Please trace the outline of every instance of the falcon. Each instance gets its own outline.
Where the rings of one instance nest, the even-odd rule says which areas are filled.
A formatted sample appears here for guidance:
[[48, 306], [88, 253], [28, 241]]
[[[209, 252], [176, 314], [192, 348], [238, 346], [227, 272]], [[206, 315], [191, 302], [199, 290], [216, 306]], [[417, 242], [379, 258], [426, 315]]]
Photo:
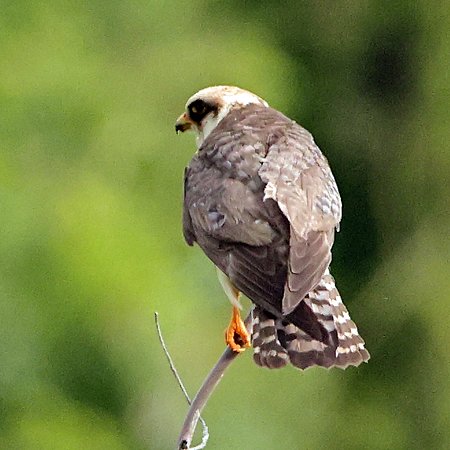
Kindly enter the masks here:
[[[336, 183], [327, 161], [309, 132], [251, 92], [233, 86], [213, 86], [199, 91], [187, 100], [185, 112], [178, 118], [175, 126], [177, 133], [192, 130], [196, 135], [197, 150], [185, 171], [184, 184], [183, 230], [185, 241], [192, 246], [195, 242], [216, 266], [221, 284], [233, 307], [232, 319], [225, 333], [226, 344], [237, 353], [253, 345], [254, 360], [258, 365], [269, 368], [280, 368], [289, 363], [302, 370], [312, 366], [347, 368], [368, 360], [369, 355], [355, 325], [342, 301], [330, 271], [331, 253], [335, 233], [341, 219], [341, 200]], [[248, 331], [240, 315], [239, 297], [242, 292], [253, 302], [251, 326]]]

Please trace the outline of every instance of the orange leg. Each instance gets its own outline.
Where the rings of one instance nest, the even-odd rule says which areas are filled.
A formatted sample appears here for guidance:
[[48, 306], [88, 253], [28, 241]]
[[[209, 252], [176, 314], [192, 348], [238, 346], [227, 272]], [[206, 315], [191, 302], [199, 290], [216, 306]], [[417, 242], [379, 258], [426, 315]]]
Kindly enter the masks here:
[[250, 335], [247, 330], [245, 325], [240, 315], [239, 309], [235, 306], [233, 306], [232, 317], [229, 325], [225, 332], [225, 339], [227, 344], [233, 351], [238, 352], [243, 352], [247, 348], [251, 346], [251, 342]]

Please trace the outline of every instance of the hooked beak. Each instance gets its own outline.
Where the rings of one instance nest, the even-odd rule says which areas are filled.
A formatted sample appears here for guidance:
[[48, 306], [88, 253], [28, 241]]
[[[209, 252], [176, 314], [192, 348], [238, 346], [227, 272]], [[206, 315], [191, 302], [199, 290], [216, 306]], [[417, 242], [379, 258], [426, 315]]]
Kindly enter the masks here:
[[192, 128], [193, 123], [188, 117], [186, 112], [185, 112], [178, 118], [175, 125], [175, 129], [178, 135], [179, 132], [184, 132]]

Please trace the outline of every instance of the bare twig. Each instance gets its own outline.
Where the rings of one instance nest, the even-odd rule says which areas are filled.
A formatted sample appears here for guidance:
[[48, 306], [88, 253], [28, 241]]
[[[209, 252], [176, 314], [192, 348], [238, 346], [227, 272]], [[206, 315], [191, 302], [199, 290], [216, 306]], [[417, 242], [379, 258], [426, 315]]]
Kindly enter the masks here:
[[[175, 377], [177, 382], [183, 393], [189, 405], [193, 404], [190, 397], [180, 377], [172, 359], [163, 338], [159, 322], [159, 317], [158, 312], [155, 312], [154, 315], [157, 332], [160, 342], [167, 359], [169, 363], [170, 368]], [[192, 448], [191, 450], [200, 450], [206, 447], [207, 442], [209, 438], [209, 432], [206, 423], [199, 413], [195, 419], [195, 426], [199, 419], [201, 423], [203, 431], [202, 435], [202, 439], [201, 443], [197, 446]], [[182, 448], [190, 448], [188, 447], [179, 447]]]
[[[235, 352], [227, 347], [218, 361], [210, 372], [197, 393], [192, 402], [176, 369], [173, 361], [165, 344], [160, 327], [158, 313], [155, 311], [155, 322], [159, 339], [164, 352], [169, 363], [170, 368], [174, 375], [182, 391], [190, 406], [179, 437], [177, 447], [178, 450], [200, 450], [205, 448], [209, 437], [209, 433], [207, 425], [200, 415], [212, 393], [224, 375], [225, 371], [232, 362], [240, 353]], [[202, 437], [202, 441], [197, 447], [190, 447], [197, 424], [199, 419], [202, 424], [203, 432]], [[245, 324], [248, 330], [251, 322], [251, 312], [245, 320]]]
[[[212, 369], [200, 388], [191, 404], [183, 425], [178, 441], [178, 450], [182, 450], [189, 449], [194, 450], [200, 447], [191, 448], [190, 446], [195, 429], [199, 419], [202, 420], [200, 415], [208, 400], [215, 388], [222, 378], [226, 369], [240, 353], [235, 352], [228, 347], [227, 347], [218, 361]], [[251, 322], [251, 312], [244, 321], [248, 329]]]

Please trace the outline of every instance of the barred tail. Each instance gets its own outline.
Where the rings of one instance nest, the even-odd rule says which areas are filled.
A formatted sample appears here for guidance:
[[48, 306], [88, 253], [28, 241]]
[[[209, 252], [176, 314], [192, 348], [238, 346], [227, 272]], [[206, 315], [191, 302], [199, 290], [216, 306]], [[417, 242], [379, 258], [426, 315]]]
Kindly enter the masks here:
[[254, 360], [258, 365], [270, 368], [277, 368], [285, 366], [288, 362], [300, 369], [305, 369], [312, 366], [331, 367], [337, 367], [344, 369], [349, 366], [357, 366], [362, 362], [366, 362], [370, 356], [358, 331], [339, 295], [333, 278], [327, 269], [319, 284], [303, 300], [314, 314], [316, 319], [328, 332], [328, 340], [324, 342], [314, 339], [307, 333], [293, 324], [274, 317], [269, 313], [257, 306], [253, 311], [253, 324], [252, 341], [254, 349]]

